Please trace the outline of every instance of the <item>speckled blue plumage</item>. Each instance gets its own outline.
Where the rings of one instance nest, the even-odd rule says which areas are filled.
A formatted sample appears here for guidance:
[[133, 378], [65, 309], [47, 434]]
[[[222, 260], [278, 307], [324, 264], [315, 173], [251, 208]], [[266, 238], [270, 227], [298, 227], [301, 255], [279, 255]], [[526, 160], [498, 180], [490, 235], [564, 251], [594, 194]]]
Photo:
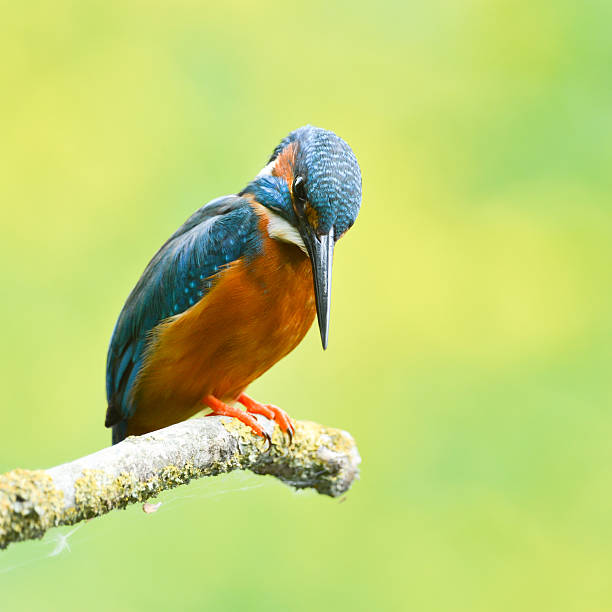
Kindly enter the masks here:
[[[317, 234], [327, 234], [333, 226], [336, 239], [343, 235], [353, 224], [357, 217], [361, 202], [361, 174], [358, 162], [350, 146], [333, 132], [308, 125], [291, 132], [275, 149], [269, 161], [274, 161], [287, 146], [293, 143], [297, 143], [297, 150], [294, 174], [304, 176], [308, 200], [317, 213], [318, 221]], [[289, 187], [281, 177], [264, 175], [256, 178], [245, 190], [255, 193], [257, 200], [295, 225], [297, 221], [292, 205]]]
[[261, 247], [262, 240], [257, 225], [257, 217], [246, 200], [237, 196], [226, 196], [212, 201], [198, 210], [173, 234], [152, 259], [123, 307], [112, 336], [107, 358], [107, 394], [109, 405], [106, 424], [121, 427], [120, 421], [130, 417], [133, 411], [130, 394], [143, 363], [148, 336], [151, 330], [166, 318], [182, 313], [201, 299], [210, 289], [213, 276], [229, 263], [243, 256], [254, 256]]

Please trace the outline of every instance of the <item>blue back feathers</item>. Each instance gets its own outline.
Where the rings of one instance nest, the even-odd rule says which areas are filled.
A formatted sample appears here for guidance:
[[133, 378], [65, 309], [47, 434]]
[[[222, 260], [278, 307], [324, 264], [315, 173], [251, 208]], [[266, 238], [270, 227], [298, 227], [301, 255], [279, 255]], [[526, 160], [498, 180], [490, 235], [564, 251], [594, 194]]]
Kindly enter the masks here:
[[257, 226], [258, 220], [253, 210], [246, 200], [237, 196], [226, 196], [212, 201], [198, 210], [176, 231], [151, 260], [123, 308], [112, 335], [107, 362], [107, 396], [109, 405], [106, 424], [110, 426], [130, 417], [134, 409], [131, 403], [131, 392], [144, 360], [146, 346], [151, 330], [166, 318], [182, 313], [200, 300], [211, 287], [215, 274], [232, 261], [244, 256], [252, 256], [261, 249], [261, 237]]

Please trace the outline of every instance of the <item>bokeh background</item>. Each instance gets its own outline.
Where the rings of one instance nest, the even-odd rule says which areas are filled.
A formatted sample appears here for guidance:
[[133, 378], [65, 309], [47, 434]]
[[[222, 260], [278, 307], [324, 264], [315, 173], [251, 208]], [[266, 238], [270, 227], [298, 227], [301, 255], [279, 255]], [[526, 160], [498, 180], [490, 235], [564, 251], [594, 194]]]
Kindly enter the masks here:
[[296, 493], [271, 479], [236, 473], [166, 493], [156, 515], [134, 508], [0, 552], [1, 610], [513, 610], [612, 610], [612, 272], [612, 6], [609, 1], [452, 0], [384, 2], [87, 2], [4, 3], [1, 20], [0, 173], [1, 384], [0, 469], [48, 467], [96, 450], [110, 442], [103, 425], [105, 352], [112, 328], [125, 298], [154, 251], [194, 209], [214, 197], [242, 189], [286, 132], [308, 122], [334, 130], [352, 145], [363, 168], [364, 196], [360, 218], [336, 251], [330, 348], [323, 354], [315, 328], [297, 350], [252, 386], [253, 395], [284, 406], [293, 415], [350, 430], [363, 456], [362, 478], [342, 503], [310, 493]]

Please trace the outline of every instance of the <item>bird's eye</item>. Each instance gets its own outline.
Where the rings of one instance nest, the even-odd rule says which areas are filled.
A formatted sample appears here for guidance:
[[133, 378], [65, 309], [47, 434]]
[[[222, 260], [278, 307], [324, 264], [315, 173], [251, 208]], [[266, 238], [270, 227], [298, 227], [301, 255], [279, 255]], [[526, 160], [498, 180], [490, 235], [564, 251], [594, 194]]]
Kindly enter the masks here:
[[303, 205], [306, 201], [307, 197], [306, 195], [305, 182], [304, 177], [297, 175], [293, 182], [292, 191], [294, 198], [295, 202]]

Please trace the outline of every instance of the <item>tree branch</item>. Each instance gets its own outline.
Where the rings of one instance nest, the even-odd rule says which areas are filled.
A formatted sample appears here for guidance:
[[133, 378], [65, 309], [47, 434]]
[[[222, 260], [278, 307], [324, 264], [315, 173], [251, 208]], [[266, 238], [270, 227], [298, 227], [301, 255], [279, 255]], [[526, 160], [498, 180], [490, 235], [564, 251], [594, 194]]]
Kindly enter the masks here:
[[280, 429], [263, 417], [257, 418], [272, 437], [273, 444], [268, 451], [263, 439], [255, 436], [240, 422], [220, 416], [192, 419], [143, 436], [129, 438], [121, 443], [68, 463], [45, 470], [17, 469], [0, 476], [0, 548], [5, 548], [12, 542], [41, 538], [50, 527], [74, 524], [156, 496], [162, 491], [188, 482], [192, 479], [224, 473], [239, 469], [247, 469], [259, 474], [269, 474], [296, 488], [313, 488], [322, 494], [336, 497], [347, 491], [359, 474], [360, 458], [353, 439], [347, 432], [304, 421], [296, 423], [296, 433], [290, 448]]

